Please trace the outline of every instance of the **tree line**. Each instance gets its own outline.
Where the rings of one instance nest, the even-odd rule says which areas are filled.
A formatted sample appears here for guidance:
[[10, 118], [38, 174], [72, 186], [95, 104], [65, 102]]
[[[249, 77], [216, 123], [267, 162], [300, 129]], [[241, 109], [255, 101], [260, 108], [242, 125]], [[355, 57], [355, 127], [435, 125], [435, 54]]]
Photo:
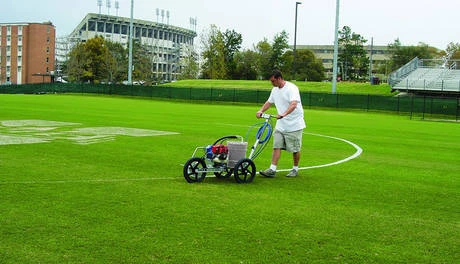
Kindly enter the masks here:
[[[286, 79], [295, 80], [322, 81], [326, 79], [325, 72], [322, 61], [318, 59], [312, 51], [307, 49], [296, 49], [295, 59], [293, 52], [288, 43], [288, 35], [285, 30], [274, 35], [273, 40], [263, 39], [249, 49], [242, 49], [242, 35], [234, 30], [220, 30], [216, 25], [211, 25], [209, 29], [201, 35], [199, 52], [195, 48], [184, 50], [182, 57], [178, 63], [180, 67], [179, 79], [222, 79], [245, 80], [267, 79], [273, 69], [280, 69]], [[71, 51], [63, 69], [71, 82], [96, 82], [119, 83], [127, 79], [128, 59], [128, 49], [119, 44], [99, 36], [84, 42], [76, 44]], [[360, 81], [368, 80], [370, 62], [366, 46], [367, 40], [359, 34], [352, 31], [350, 27], [344, 26], [339, 32], [339, 54], [338, 59], [339, 75], [342, 80]], [[438, 59], [449, 55], [449, 59], [455, 60], [460, 58], [460, 44], [451, 43], [444, 52], [423, 43], [416, 46], [403, 46], [398, 38], [393, 43], [388, 45], [390, 60], [376, 65], [372, 69], [374, 73], [387, 74], [399, 68], [415, 57], [422, 59]], [[133, 80], [144, 80], [148, 83], [158, 83], [164, 80], [154, 73], [153, 52], [148, 46], [142, 44], [137, 40], [133, 40]]]

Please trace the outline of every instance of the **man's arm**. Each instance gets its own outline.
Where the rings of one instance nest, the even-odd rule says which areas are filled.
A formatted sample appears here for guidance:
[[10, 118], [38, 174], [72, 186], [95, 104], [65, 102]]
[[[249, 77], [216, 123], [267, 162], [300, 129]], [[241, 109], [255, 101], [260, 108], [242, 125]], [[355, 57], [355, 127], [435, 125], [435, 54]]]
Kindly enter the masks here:
[[259, 111], [256, 113], [256, 117], [259, 118], [261, 117], [262, 113], [269, 109], [271, 105], [272, 104], [268, 101], [266, 101]]
[[280, 114], [277, 115], [277, 118], [280, 119], [284, 117], [292, 112], [296, 109], [298, 102], [298, 101], [293, 100], [295, 101], [291, 101], [289, 106], [287, 110], [284, 113]]

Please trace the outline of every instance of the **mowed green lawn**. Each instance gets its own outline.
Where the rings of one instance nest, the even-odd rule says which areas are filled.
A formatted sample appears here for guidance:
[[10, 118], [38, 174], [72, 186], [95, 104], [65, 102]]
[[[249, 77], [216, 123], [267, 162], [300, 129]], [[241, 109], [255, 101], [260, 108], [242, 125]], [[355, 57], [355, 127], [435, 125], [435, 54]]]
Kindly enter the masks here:
[[[183, 165], [197, 146], [204, 146], [225, 135], [245, 135], [248, 127], [257, 122], [254, 114], [260, 106], [209, 105], [100, 96], [44, 95], [0, 95], [0, 263], [455, 263], [460, 259], [459, 218], [460, 127], [458, 123], [421, 121], [402, 116], [377, 113], [305, 110], [308, 127], [305, 132], [301, 167], [323, 166], [346, 159], [357, 152], [352, 142], [363, 150], [360, 156], [337, 165], [302, 170], [298, 178], [289, 179], [281, 171], [274, 180], [257, 176], [251, 184], [236, 184], [233, 178], [223, 179], [208, 177], [201, 183], [188, 184], [182, 176]], [[271, 152], [269, 146], [255, 161], [258, 170], [269, 166]], [[280, 169], [290, 169], [291, 157], [283, 152]], [[137, 128], [138, 136], [116, 135], [120, 131], [132, 131]], [[156, 135], [140, 136], [143, 132], [155, 130]], [[20, 144], [34, 140], [48, 141], [34, 144]]]
[[[240, 89], [264, 89], [269, 90], [273, 88], [268, 80], [212, 80], [194, 79], [192, 80], [180, 80], [180, 81], [163, 84], [160, 86], [178, 88], [217, 88]], [[344, 94], [365, 94], [391, 96], [395, 94], [391, 92], [391, 88], [389, 84], [383, 83], [379, 85], [372, 85], [367, 82], [363, 83], [351, 82], [338, 82], [336, 86], [337, 93]], [[300, 91], [308, 91], [326, 93], [331, 93], [332, 89], [332, 82], [321, 82], [293, 81], [298, 86]]]

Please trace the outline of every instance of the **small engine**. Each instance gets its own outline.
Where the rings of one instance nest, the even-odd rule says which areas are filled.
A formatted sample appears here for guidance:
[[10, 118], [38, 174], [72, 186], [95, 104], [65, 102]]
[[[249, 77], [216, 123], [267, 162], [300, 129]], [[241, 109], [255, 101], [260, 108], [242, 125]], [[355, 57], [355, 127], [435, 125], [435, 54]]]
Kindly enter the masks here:
[[214, 145], [208, 145], [206, 148], [206, 157], [216, 163], [223, 163], [226, 161], [228, 153], [228, 147], [222, 144], [218, 144]]

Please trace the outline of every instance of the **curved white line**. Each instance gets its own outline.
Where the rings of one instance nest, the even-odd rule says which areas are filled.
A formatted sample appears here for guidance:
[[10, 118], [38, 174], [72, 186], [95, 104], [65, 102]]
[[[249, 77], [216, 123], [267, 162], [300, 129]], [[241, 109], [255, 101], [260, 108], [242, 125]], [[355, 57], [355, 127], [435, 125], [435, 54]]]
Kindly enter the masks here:
[[[138, 181], [164, 180], [169, 180], [176, 179], [173, 177], [171, 178], [146, 178], [124, 179], [104, 179], [70, 180], [60, 180], [28, 181], [19, 181], [13, 182], [1, 181], [0, 185], [7, 184], [51, 184], [74, 183], [88, 183], [95, 182], [93, 183], [115, 182]], [[361, 147], [354, 143], [350, 141], [341, 138], [324, 135], [304, 132], [306, 134], [332, 139], [344, 142], [352, 146], [356, 149], [356, 152], [352, 155], [344, 159], [330, 163], [326, 164], [304, 167], [299, 167], [299, 170], [305, 170], [310, 169], [321, 168], [340, 164], [351, 160], [361, 155], [363, 151]], [[291, 169], [280, 169], [276, 171], [288, 171]], [[210, 175], [209, 178], [214, 176]]]
[[[356, 149], [356, 152], [352, 155], [344, 159], [340, 160], [330, 163], [319, 165], [304, 167], [299, 167], [299, 170], [305, 170], [310, 169], [321, 168], [340, 164], [351, 160], [361, 155], [363, 151], [361, 147], [354, 143], [345, 139], [324, 135], [304, 132], [304, 134], [307, 134], [321, 137], [328, 138], [344, 142], [352, 146]], [[288, 171], [292, 169], [282, 169], [280, 170], [276, 170], [279, 171]]]

